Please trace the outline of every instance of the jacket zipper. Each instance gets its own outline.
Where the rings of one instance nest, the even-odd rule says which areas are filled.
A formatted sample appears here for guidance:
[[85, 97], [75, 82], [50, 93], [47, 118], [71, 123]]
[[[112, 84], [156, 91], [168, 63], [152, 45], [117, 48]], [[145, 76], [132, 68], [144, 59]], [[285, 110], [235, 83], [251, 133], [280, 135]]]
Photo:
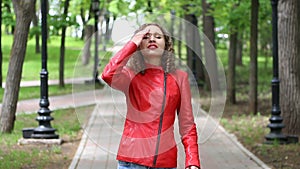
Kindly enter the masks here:
[[161, 112], [159, 123], [159, 125], [157, 139], [155, 153], [153, 163], [153, 167], [155, 167], [157, 160], [158, 156], [159, 146], [161, 134], [162, 127], [163, 121], [164, 111], [165, 107], [166, 95], [166, 87], [167, 75], [168, 74], [164, 73], [164, 90], [163, 88], [164, 92], [163, 90], [164, 93]]

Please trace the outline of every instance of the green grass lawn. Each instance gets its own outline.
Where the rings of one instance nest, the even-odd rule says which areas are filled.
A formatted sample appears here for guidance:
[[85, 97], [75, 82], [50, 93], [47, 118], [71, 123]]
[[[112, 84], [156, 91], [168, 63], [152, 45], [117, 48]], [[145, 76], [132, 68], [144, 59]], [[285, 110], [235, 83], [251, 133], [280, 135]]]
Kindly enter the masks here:
[[74, 109], [70, 109], [56, 110], [51, 116], [55, 119], [52, 123], [53, 128], [57, 130], [56, 132], [63, 141], [63, 145], [38, 145], [36, 144], [23, 146], [18, 144], [18, 140], [22, 138], [22, 128], [32, 128], [38, 127], [38, 123], [35, 120], [37, 114], [21, 114], [16, 117], [15, 125], [14, 129], [12, 133], [6, 134], [0, 134], [0, 169], [11, 168], [36, 168], [40, 169], [47, 168], [68, 168], [69, 165], [73, 157], [74, 150], [76, 150], [80, 140], [80, 135], [82, 127], [86, 123], [89, 118], [89, 116], [93, 109], [93, 106], [89, 106], [85, 107], [81, 107]]
[[[82, 66], [81, 61], [81, 55], [84, 44], [82, 40], [74, 38], [67, 37], [65, 47], [66, 45], [65, 53], [64, 76], [67, 80], [67, 78], [73, 78], [75, 69], [86, 69], [92, 77], [94, 63], [93, 60], [93, 52], [95, 51], [91, 50], [91, 58], [89, 65]], [[41, 63], [41, 53], [35, 53], [35, 39], [30, 39], [27, 46], [25, 59], [23, 67], [22, 78], [23, 81], [38, 80], [40, 79]], [[51, 36], [50, 40], [48, 40], [47, 47], [48, 47], [47, 52], [48, 59], [47, 60], [47, 68], [49, 75], [49, 79], [59, 79], [59, 68], [60, 46], [60, 37], [55, 36]], [[13, 36], [4, 34], [2, 38], [3, 62], [3, 81], [5, 82], [8, 66], [11, 49]], [[99, 58], [102, 63], [103, 58], [107, 59], [107, 57], [110, 57], [110, 52], [99, 51]], [[98, 50], [102, 49], [100, 46]], [[92, 50], [93, 46], [92, 44], [91, 48]]]
[[[94, 64], [92, 56], [89, 65], [81, 65], [81, 54], [84, 43], [82, 40], [74, 38], [67, 37], [65, 46], [66, 46], [65, 54], [64, 75], [65, 79], [73, 78], [92, 77]], [[34, 39], [29, 39], [22, 73], [22, 81], [40, 80], [41, 62], [41, 53], [35, 53], [35, 43]], [[47, 44], [48, 48], [48, 53], [47, 68], [49, 76], [48, 79], [51, 80], [55, 80], [59, 79], [60, 37], [52, 36]], [[5, 82], [9, 61], [10, 53], [12, 42], [13, 36], [4, 34], [2, 38], [3, 62], [3, 82]], [[40, 98], [40, 88], [37, 86], [34, 87], [21, 87], [19, 94], [19, 100], [34, 98]], [[67, 94], [71, 93], [73, 86], [70, 84], [66, 84], [64, 88], [60, 87], [57, 85], [49, 85], [49, 96]], [[99, 51], [99, 56], [101, 67], [99, 67], [99, 71], [102, 70], [104, 65], [103, 62], [107, 62], [111, 55], [111, 52], [103, 51]], [[2, 102], [4, 91], [3, 87], [0, 90], [0, 102]], [[88, 90], [91, 88], [82, 85], [81, 90]], [[93, 50], [91, 50], [91, 54], [93, 57]], [[99, 48], [101, 50], [101, 44]]]
[[[63, 87], [58, 86], [60, 85], [49, 85], [48, 91], [49, 97], [54, 96], [67, 94], [71, 94], [73, 92], [79, 92], [91, 90], [100, 89], [104, 86], [102, 85], [95, 85], [77, 84], [67, 84]], [[35, 98], [40, 98], [40, 87], [38, 86], [33, 86], [31, 87], [21, 87], [20, 90], [19, 95], [19, 99], [17, 100], [23, 100]], [[0, 96], [3, 96], [4, 92], [4, 89], [1, 88], [0, 91]], [[3, 98], [4, 97], [0, 97], [0, 103], [2, 102]]]

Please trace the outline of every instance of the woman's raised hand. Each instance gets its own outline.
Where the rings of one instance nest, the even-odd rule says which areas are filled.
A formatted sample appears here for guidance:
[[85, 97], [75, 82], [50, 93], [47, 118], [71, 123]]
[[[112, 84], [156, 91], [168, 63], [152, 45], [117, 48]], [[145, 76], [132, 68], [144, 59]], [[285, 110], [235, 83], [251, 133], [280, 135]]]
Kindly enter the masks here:
[[138, 46], [139, 46], [144, 37], [147, 33], [149, 33], [150, 30], [144, 30], [146, 29], [142, 30], [136, 33], [131, 39], [132, 43], [133, 42]]

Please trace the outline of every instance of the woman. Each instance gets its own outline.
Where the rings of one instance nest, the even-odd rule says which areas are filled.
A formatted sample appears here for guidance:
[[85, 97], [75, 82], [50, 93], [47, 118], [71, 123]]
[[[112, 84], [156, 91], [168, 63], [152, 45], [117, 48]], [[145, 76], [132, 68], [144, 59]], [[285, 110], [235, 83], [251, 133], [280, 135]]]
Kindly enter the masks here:
[[102, 79], [113, 88], [121, 91], [126, 95], [127, 112], [124, 129], [120, 143], [117, 158], [119, 161], [119, 169], [135, 168], [148, 169], [176, 168], [177, 164], [177, 149], [173, 131], [175, 118], [177, 113], [179, 124], [179, 130], [183, 144], [185, 149], [186, 159], [185, 163], [186, 169], [200, 169], [200, 164], [197, 140], [197, 133], [191, 106], [191, 95], [187, 73], [175, 68], [175, 61], [172, 40], [168, 33], [158, 24], [153, 23], [142, 25], [131, 39], [110, 61], [106, 66], [102, 74]]

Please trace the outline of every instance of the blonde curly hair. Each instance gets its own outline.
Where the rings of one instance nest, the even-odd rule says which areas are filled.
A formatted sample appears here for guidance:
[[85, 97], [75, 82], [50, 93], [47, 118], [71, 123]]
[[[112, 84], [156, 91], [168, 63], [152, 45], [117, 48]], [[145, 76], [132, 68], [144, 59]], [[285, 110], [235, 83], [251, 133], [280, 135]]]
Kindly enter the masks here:
[[[171, 36], [163, 27], [156, 23], [148, 23], [140, 26], [135, 32], [136, 33], [142, 30], [151, 25], [156, 26], [162, 30], [165, 41], [165, 50], [162, 56], [162, 65], [163, 69], [166, 73], [170, 73], [174, 71], [175, 71], [176, 67], [175, 66], [175, 60], [173, 44]], [[128, 67], [129, 67], [135, 71], [135, 72], [144, 74], [145, 68], [145, 62], [142, 54], [138, 49], [132, 56], [129, 61], [128, 63]]]

